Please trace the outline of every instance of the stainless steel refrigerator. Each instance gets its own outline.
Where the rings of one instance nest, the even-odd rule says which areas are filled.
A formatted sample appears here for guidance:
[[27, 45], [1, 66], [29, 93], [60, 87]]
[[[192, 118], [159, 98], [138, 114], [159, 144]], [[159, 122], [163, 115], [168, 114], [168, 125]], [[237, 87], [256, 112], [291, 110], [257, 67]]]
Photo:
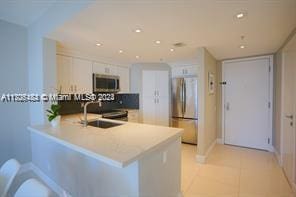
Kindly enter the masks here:
[[172, 81], [172, 116], [171, 121], [173, 127], [183, 128], [184, 132], [182, 136], [182, 142], [192, 144], [197, 144], [198, 114], [198, 109], [197, 78], [195, 77], [187, 77], [183, 78], [174, 78]]

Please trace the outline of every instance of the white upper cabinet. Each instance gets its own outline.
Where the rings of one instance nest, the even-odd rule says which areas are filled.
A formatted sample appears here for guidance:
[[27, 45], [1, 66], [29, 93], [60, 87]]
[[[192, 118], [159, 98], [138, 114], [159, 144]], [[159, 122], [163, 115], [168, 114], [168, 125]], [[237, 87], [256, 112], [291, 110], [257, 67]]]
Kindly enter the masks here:
[[59, 55], [57, 55], [57, 67], [58, 85], [58, 89], [62, 91], [60, 92], [63, 94], [84, 93], [92, 93], [92, 62], [87, 60]]
[[74, 92], [77, 93], [92, 93], [92, 63], [91, 61], [75, 58], [73, 58], [73, 77], [72, 82], [74, 87], [73, 88]]
[[129, 93], [130, 88], [129, 85], [130, 87], [129, 80], [129, 68], [123, 67], [117, 67], [117, 74], [120, 78], [120, 93]]
[[106, 71], [105, 68], [106, 70], [105, 64], [100, 63], [96, 62], [93, 62], [92, 71], [93, 73], [98, 74], [106, 74], [105, 71]]
[[80, 93], [78, 94], [93, 93], [93, 85], [92, 83], [93, 73], [107, 75], [114, 75], [120, 77], [120, 93], [129, 93], [130, 86], [129, 81], [129, 68], [125, 67], [115, 66], [84, 59], [73, 57], [66, 56], [62, 55], [57, 55], [57, 68], [58, 84], [57, 88], [63, 94], [67, 94]]
[[106, 63], [93, 62], [93, 73], [99, 74], [112, 75], [117, 75], [117, 67], [115, 66], [104, 64]]
[[[57, 85], [58, 92], [62, 93], [63, 94], [67, 94], [72, 93], [71, 90], [72, 72], [72, 57], [69, 57], [57, 55]], [[72, 89], [73, 91], [73, 87], [72, 85]]]
[[192, 65], [194, 66], [176, 66], [172, 68], [172, 77], [184, 76], [188, 76], [197, 75], [198, 67], [197, 65]]

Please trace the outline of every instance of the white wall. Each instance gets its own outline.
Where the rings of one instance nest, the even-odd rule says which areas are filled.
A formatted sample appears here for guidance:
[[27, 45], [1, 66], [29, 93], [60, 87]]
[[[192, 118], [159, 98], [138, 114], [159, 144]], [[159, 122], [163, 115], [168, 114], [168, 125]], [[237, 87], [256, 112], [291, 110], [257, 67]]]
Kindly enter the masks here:
[[[0, 93], [16, 93], [20, 92], [27, 93], [35, 93], [40, 94], [47, 91], [53, 84], [56, 78], [55, 65], [51, 57], [55, 53], [54, 41], [44, 39], [49, 33], [79, 12], [94, 1], [80, 1], [75, 3], [71, 2], [58, 2], [52, 6], [45, 14], [27, 28], [2, 21], [0, 21], [0, 63], [1, 67], [0, 78]], [[46, 118], [43, 103], [18, 104], [14, 103], [6, 104], [0, 103], [1, 114], [0, 123], [0, 164], [10, 157], [15, 157], [22, 162], [26, 162], [31, 160], [31, 151], [29, 134], [26, 128], [29, 124], [34, 124], [43, 123]]]
[[[1, 67], [0, 78], [0, 94], [9, 93], [28, 93], [27, 56], [27, 31], [25, 27], [5, 22], [0, 19], [0, 63]], [[0, 109], [1, 113], [0, 124], [0, 165], [6, 160], [12, 157], [16, 158], [22, 162], [26, 162], [31, 160], [30, 141], [29, 133], [26, 128], [29, 123], [29, 107], [28, 103], [4, 103], [0, 102]]]
[[[204, 72], [205, 78], [205, 85], [204, 83], [205, 89], [205, 132], [205, 136], [204, 141], [205, 139], [205, 144], [204, 151], [207, 151], [214, 142], [216, 141], [217, 137], [217, 85], [217, 81], [218, 83], [217, 77], [218, 73], [217, 72], [217, 62], [213, 56], [206, 50], [205, 51], [205, 57], [204, 55], [205, 61], [205, 65], [204, 63], [205, 69], [205, 74]], [[215, 78], [215, 91], [213, 94], [209, 94], [208, 77], [209, 72], [213, 74]]]
[[[47, 68], [45, 67], [57, 66], [55, 65], [51, 65], [51, 61], [45, 62], [48, 60], [45, 53], [49, 53], [50, 57], [56, 50], [49, 46], [44, 46], [49, 43], [44, 41], [44, 38], [70, 18], [74, 16], [94, 1], [80, 1], [74, 2], [70, 1], [68, 2], [64, 1], [62, 2], [58, 2], [52, 6], [47, 10], [43, 16], [38, 19], [35, 23], [31, 24], [28, 28], [28, 56], [29, 90], [30, 93], [42, 94], [51, 84], [53, 80], [46, 81], [44, 77], [46, 70], [53, 71], [51, 68]], [[47, 106], [46, 104], [44, 107], [43, 103], [31, 103], [29, 108], [30, 110], [30, 124], [41, 124], [46, 122], [46, 116], [45, 110]], [[56, 73], [52, 72], [48, 72], [46, 74], [49, 79], [56, 78]]]
[[[43, 82], [44, 86], [43, 88], [43, 92], [47, 94], [53, 93], [57, 93], [57, 75], [56, 56], [56, 41], [48, 39], [44, 38], [46, 39], [43, 39], [43, 62], [44, 66], [43, 71]], [[51, 104], [50, 102], [48, 102], [44, 103], [44, 109], [49, 109]]]
[[[216, 141], [217, 137], [217, 77], [217, 62], [213, 56], [203, 47], [197, 49], [197, 59], [198, 57], [200, 67], [198, 71], [199, 80], [198, 87], [198, 141], [197, 158], [199, 162], [204, 162], [205, 157], [211, 146]], [[208, 74], [209, 72], [213, 73], [215, 77], [215, 93], [210, 95], [209, 96], [208, 89]]]

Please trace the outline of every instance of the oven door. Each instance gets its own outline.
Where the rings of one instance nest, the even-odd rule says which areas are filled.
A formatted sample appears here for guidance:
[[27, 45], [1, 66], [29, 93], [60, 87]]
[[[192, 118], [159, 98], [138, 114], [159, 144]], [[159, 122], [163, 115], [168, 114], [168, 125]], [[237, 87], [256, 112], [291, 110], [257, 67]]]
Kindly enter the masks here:
[[119, 76], [104, 75], [98, 74], [93, 74], [93, 92], [118, 92], [119, 90]]

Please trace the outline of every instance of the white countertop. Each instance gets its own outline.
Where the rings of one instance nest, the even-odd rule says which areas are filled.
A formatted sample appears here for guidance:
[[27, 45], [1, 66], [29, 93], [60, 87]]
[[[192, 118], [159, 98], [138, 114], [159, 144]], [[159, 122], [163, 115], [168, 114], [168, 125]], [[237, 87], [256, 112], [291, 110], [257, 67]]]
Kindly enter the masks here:
[[[175, 140], [181, 136], [183, 129], [166, 127], [151, 125], [118, 121], [102, 119], [103, 120], [123, 123], [123, 125], [118, 126], [106, 129], [98, 128], [90, 126], [84, 127], [78, 123], [80, 115], [71, 115], [62, 118], [61, 124], [56, 128], [51, 127], [49, 124], [44, 125], [31, 126], [27, 128], [32, 132], [38, 133], [55, 141], [69, 148], [82, 153], [106, 163], [118, 167], [124, 167], [144, 156], [147, 153], [156, 149], [162, 145]], [[96, 119], [99, 115], [88, 115], [89, 119]]]

